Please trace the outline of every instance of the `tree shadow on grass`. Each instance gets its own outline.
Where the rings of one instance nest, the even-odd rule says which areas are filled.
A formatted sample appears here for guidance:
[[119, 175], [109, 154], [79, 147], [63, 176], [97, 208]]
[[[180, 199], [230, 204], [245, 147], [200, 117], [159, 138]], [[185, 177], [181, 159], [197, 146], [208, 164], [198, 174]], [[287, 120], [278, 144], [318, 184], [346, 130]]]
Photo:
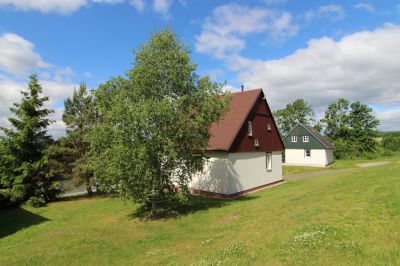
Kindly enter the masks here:
[[72, 195], [62, 196], [56, 199], [57, 202], [64, 201], [77, 201], [85, 199], [95, 199], [110, 198], [117, 197], [117, 195], [116, 194], [104, 193], [97, 192], [90, 196], [90, 197], [86, 194]]
[[[236, 202], [247, 201], [252, 200], [258, 198], [258, 196], [251, 195], [247, 195], [233, 199], [222, 199], [210, 198], [202, 196], [190, 196], [187, 202], [183, 203], [167, 203], [159, 204], [155, 216], [150, 218], [154, 220], [161, 219], [179, 218], [177, 217], [190, 214], [200, 211], [204, 211], [213, 208], [220, 208], [231, 204]], [[144, 206], [138, 208], [132, 213], [127, 216], [131, 218], [149, 219], [148, 211]]]
[[49, 220], [46, 218], [36, 214], [30, 212], [22, 208], [18, 207], [17, 208], [5, 209], [0, 209], [0, 239], [4, 237], [15, 233], [18, 231], [31, 226], [36, 225]]

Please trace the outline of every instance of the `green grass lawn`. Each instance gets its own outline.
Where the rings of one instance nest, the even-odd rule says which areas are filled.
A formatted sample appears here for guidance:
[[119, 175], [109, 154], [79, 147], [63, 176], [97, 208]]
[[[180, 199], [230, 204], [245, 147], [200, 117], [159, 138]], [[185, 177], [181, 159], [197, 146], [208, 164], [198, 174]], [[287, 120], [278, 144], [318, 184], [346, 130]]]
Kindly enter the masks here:
[[358, 168], [356, 164], [373, 162], [386, 161], [395, 161], [399, 159], [400, 158], [397, 154], [393, 156], [389, 157], [380, 157], [372, 159], [358, 158], [354, 159], [342, 160], [336, 160], [333, 164], [328, 167], [317, 167], [295, 166], [286, 166], [288, 165], [283, 166], [283, 175], [286, 176], [299, 174], [319, 172], [329, 170], [337, 170], [354, 168]]
[[232, 201], [195, 198], [176, 212], [162, 219], [148, 221], [137, 216], [137, 206], [113, 197], [78, 198], [52, 203], [46, 207], [37, 209], [26, 207], [12, 210], [0, 211], [0, 265], [151, 265], [156, 264], [181, 265], [400, 265], [400, 157], [394, 157], [388, 165], [301, 180], [294, 180]]

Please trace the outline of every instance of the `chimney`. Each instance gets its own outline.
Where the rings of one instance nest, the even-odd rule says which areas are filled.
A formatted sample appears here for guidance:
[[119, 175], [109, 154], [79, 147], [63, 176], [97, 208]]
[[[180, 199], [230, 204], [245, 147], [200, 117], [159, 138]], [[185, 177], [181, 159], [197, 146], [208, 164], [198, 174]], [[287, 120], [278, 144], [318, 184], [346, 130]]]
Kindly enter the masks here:
[[244, 85], [241, 85], [241, 92], [245, 91], [244, 90]]

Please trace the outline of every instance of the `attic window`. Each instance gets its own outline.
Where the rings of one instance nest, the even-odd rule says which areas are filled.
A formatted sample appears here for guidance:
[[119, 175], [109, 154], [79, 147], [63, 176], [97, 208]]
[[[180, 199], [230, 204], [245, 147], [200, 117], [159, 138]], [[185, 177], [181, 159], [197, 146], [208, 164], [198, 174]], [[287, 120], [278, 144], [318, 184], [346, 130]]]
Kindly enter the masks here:
[[303, 142], [309, 142], [309, 136], [303, 136]]
[[297, 136], [292, 136], [291, 138], [292, 142], [297, 142]]
[[248, 121], [248, 136], [253, 136], [252, 125], [252, 121]]
[[269, 131], [273, 130], [272, 129], [270, 124], [267, 124], [267, 130]]

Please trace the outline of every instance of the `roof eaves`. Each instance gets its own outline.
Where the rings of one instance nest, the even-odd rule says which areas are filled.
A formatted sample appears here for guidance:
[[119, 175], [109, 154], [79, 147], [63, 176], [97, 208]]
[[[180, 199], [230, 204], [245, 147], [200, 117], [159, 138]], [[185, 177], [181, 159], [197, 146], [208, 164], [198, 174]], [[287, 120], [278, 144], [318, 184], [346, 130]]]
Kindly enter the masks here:
[[301, 123], [300, 125], [314, 136], [322, 145], [328, 149], [329, 149], [333, 148], [326, 145], [326, 144], [321, 141], [319, 137], [314, 134], [314, 132], [313, 132], [303, 125]]
[[262, 92], [262, 88], [257, 89], [255, 90], [259, 90], [259, 92], [257, 96], [250, 107], [248, 111], [247, 111], [245, 116], [243, 117], [241, 125], [239, 126], [234, 135], [234, 136], [230, 142], [226, 151], [229, 151], [239, 132], [245, 122], [246, 118], [248, 117], [250, 112], [254, 106], [254, 105], [259, 98], [259, 97]]

